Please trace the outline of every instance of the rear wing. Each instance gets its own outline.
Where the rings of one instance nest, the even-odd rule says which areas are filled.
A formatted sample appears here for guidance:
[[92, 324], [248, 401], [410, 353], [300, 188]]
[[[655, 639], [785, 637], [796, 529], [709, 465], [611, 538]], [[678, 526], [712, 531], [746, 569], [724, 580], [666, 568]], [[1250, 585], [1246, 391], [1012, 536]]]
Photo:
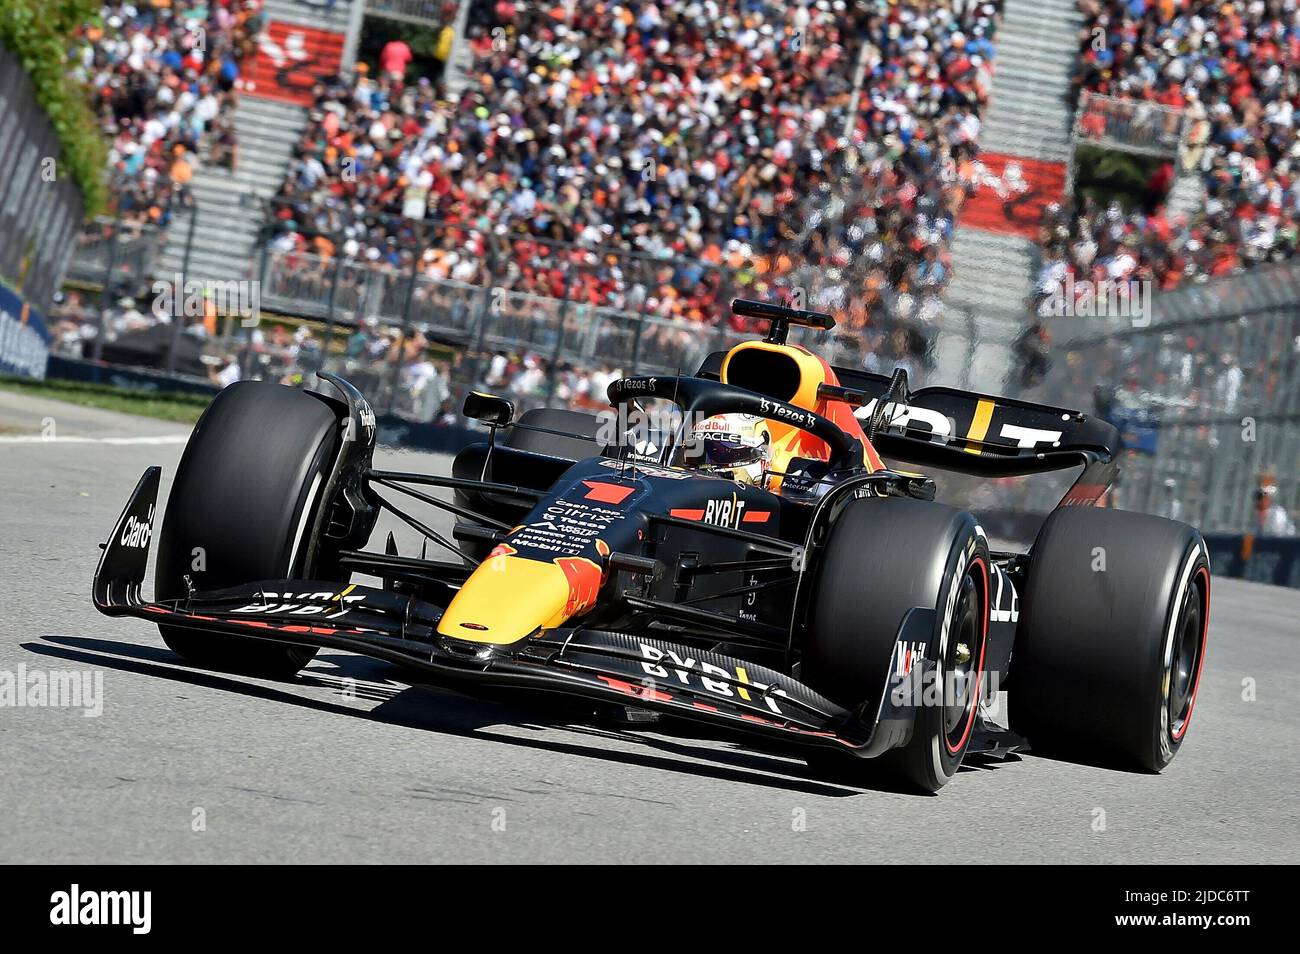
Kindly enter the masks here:
[[[881, 455], [947, 470], [992, 477], [1017, 476], [1067, 468], [1096, 460], [1111, 461], [1116, 455], [1120, 435], [1114, 425], [1078, 411], [943, 387], [927, 387], [911, 393], [904, 404], [886, 409], [886, 425], [877, 433], [874, 443]], [[868, 421], [880, 396], [872, 396], [854, 415]]]
[[[1079, 411], [935, 385], [914, 391], [887, 409], [884, 423], [871, 442], [882, 456], [948, 471], [991, 477], [1009, 477], [1091, 465], [1090, 484], [1112, 476], [1120, 441], [1119, 431], [1110, 423]], [[837, 367], [833, 369], [864, 428], [889, 390], [891, 377], [866, 371]], [[700, 369], [699, 376], [718, 378], [724, 351], [709, 355]]]

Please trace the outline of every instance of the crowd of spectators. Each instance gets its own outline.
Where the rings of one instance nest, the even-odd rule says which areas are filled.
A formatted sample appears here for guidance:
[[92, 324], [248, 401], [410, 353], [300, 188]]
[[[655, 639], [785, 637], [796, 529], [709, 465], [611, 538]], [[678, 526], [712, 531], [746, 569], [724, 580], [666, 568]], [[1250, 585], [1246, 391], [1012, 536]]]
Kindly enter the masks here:
[[[447, 98], [438, 80], [412, 75], [406, 58], [323, 83], [279, 196], [276, 248], [314, 252], [532, 295], [568, 298], [691, 324], [723, 322], [730, 294], [772, 298], [798, 293], [806, 306], [830, 310], [858, 337], [874, 335], [888, 353], [922, 362], [940, 316], [939, 297], [952, 272], [948, 246], [957, 212], [974, 183], [979, 116], [989, 83], [1001, 0], [955, 3], [923, 0], [877, 5], [839, 0], [705, 0], [676, 4], [641, 0], [568, 4], [499, 0], [470, 7], [470, 82], [458, 98]], [[852, 95], [858, 69], [863, 77], [859, 96]]]
[[1043, 269], [1039, 289], [1047, 290], [1069, 272], [1079, 279], [1146, 280], [1165, 290], [1294, 256], [1300, 223], [1300, 149], [1295, 112], [1300, 100], [1300, 12], [1292, 0], [1079, 0], [1084, 17], [1079, 65], [1073, 81], [1076, 92], [1090, 91], [1132, 102], [1138, 107], [1151, 104], [1181, 110], [1186, 131], [1177, 162], [1200, 178], [1204, 191], [1204, 205], [1191, 215], [1171, 215], [1163, 203], [1175, 176], [1172, 160], [1156, 171], [1147, 187], [1147, 201], [1127, 212], [1116, 203], [1104, 208], [1090, 202], [1049, 208], [1042, 226]]
[[261, 0], [107, 0], [101, 7], [99, 21], [84, 28], [71, 55], [72, 72], [93, 89], [95, 110], [110, 141], [111, 196], [125, 219], [167, 226], [178, 210], [188, 203], [188, 185], [198, 164], [210, 161], [234, 170], [238, 161], [238, 143], [234, 126], [234, 102], [242, 64], [254, 55], [256, 38], [262, 29]]

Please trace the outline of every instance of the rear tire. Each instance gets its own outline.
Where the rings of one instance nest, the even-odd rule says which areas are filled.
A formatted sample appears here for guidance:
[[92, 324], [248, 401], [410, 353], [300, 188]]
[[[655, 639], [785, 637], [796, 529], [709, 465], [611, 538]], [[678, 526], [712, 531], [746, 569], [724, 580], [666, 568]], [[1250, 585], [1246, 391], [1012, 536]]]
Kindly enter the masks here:
[[1043, 525], [1031, 553], [1011, 669], [1008, 699], [1011, 726], [1037, 749], [1076, 759], [1161, 771], [1182, 746], [1194, 707], [1207, 640], [1210, 576], [1207, 551], [1199, 532], [1186, 524], [1140, 513], [1091, 508], [1057, 509]]
[[504, 440], [504, 445], [520, 450], [575, 461], [602, 454], [604, 448], [598, 439], [600, 420], [595, 414], [564, 409], [536, 408], [525, 412], [516, 424], [542, 428], [561, 434], [527, 430], [515, 425], [509, 429]]
[[[945, 687], [947, 673], [961, 673], [957, 695], [940, 705], [919, 705], [912, 737], [905, 746], [881, 755], [878, 766], [922, 791], [935, 792], [957, 772], [968, 746], [976, 718], [987, 636], [989, 553], [971, 514], [937, 503], [903, 498], [867, 498], [850, 503], [833, 524], [812, 594], [813, 615], [801, 668], [801, 681], [842, 705], [855, 706], [868, 699], [874, 704], [890, 677], [898, 632], [908, 612], [915, 607], [935, 611], [932, 645], [938, 646], [937, 675]], [[842, 769], [870, 774], [874, 768], [869, 760], [841, 757]]]
[[[171, 489], [160, 533], [154, 590], [159, 601], [185, 596], [187, 574], [197, 590], [213, 590], [261, 580], [293, 578], [308, 570], [313, 559], [308, 540], [330, 468], [339, 445], [339, 423], [325, 401], [299, 390], [261, 382], [240, 382], [221, 391], [203, 414], [187, 444]], [[316, 653], [316, 647], [293, 646], [189, 628], [159, 626], [165, 645], [197, 665], [264, 677], [288, 678], [307, 664]]]

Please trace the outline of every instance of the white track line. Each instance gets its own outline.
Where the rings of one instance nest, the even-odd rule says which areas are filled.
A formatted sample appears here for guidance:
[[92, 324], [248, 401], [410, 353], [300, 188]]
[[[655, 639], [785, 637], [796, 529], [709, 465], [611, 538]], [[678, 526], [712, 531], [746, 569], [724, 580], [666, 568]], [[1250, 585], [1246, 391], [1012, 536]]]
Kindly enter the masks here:
[[0, 443], [25, 444], [82, 444], [95, 443], [117, 445], [164, 445], [185, 444], [189, 435], [143, 436], [133, 437], [105, 437], [101, 438], [80, 436], [50, 437], [39, 435], [20, 435], [16, 436], [0, 436]]

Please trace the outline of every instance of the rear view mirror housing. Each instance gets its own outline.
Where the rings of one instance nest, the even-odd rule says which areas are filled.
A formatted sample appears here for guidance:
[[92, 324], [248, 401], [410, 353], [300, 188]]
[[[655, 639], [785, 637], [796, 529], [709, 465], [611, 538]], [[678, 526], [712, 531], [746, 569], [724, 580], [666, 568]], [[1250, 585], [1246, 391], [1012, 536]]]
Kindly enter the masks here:
[[463, 407], [463, 416], [494, 427], [509, 425], [513, 420], [515, 409], [511, 401], [497, 396], [471, 390], [466, 396]]

